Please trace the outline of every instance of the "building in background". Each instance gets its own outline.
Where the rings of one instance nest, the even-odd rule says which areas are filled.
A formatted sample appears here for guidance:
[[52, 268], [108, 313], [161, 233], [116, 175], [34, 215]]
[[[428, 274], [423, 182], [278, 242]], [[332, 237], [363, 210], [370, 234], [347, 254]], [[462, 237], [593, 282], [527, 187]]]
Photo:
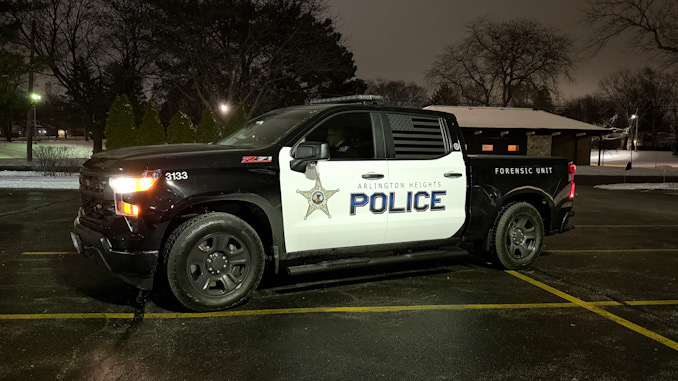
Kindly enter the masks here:
[[609, 133], [608, 129], [539, 110], [524, 108], [452, 106], [429, 106], [425, 109], [447, 112], [454, 114], [463, 132], [467, 150], [471, 154], [492, 154], [536, 156], [555, 156], [569, 158], [579, 165], [589, 165], [593, 137]]

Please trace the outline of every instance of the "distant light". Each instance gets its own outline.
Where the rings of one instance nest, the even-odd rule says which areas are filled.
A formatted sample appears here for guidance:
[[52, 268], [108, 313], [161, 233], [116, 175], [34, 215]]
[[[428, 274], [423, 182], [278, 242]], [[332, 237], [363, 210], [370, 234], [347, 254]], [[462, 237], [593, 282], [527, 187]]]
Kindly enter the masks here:
[[634, 113], [631, 117], [631, 119], [636, 119], [638, 116], [635, 114]]
[[227, 113], [229, 109], [229, 106], [226, 104], [221, 103], [219, 107], [220, 107], [220, 111], [223, 113]]
[[35, 102], [39, 101], [41, 98], [41, 96], [40, 95], [35, 93], [31, 93], [30, 96], [31, 99]]

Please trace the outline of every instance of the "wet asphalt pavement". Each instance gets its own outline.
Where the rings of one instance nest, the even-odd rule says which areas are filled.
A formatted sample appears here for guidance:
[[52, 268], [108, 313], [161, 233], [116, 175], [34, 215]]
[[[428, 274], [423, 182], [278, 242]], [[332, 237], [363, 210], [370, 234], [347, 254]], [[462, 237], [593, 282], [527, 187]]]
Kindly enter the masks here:
[[514, 273], [497, 270], [478, 257], [467, 255], [437, 262], [299, 277], [280, 277], [266, 281], [247, 303], [233, 310], [209, 314], [190, 314], [180, 311], [160, 295], [152, 295], [150, 301], [137, 300], [138, 292], [73, 252], [69, 232], [79, 204], [78, 191], [0, 190], [0, 380], [366, 380], [370, 379], [443, 380], [678, 380], [678, 191], [609, 191], [580, 186], [575, 201], [575, 231], [546, 238], [544, 252], [531, 269]]

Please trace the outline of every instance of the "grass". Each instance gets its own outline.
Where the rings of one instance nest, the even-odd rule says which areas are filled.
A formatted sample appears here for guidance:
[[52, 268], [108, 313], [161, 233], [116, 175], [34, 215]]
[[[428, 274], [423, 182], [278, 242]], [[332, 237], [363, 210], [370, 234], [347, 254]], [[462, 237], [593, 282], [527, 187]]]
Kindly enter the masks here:
[[[34, 156], [36, 147], [66, 147], [66, 149], [62, 150], [68, 158], [86, 158], [91, 156], [93, 143], [92, 141], [86, 141], [83, 139], [62, 139], [58, 140], [40, 140], [37, 144], [33, 143], [33, 152]], [[5, 139], [0, 142], [0, 159], [26, 159], [26, 140], [7, 142]]]

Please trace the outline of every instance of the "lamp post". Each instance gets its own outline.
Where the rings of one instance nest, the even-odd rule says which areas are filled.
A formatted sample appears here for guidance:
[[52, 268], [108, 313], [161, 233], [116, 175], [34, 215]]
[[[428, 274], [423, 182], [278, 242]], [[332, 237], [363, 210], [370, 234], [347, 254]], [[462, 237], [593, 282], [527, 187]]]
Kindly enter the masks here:
[[223, 103], [222, 102], [219, 106], [219, 108], [222, 114], [226, 114], [229, 110], [229, 106], [227, 104]]
[[36, 126], [36, 104], [41, 98], [40, 94], [32, 93], [30, 95], [32, 110], [33, 108], [33, 114], [32, 123], [28, 123], [26, 127], [27, 133], [26, 131], [27, 147], [27, 161], [32, 161], [32, 150], [33, 136], [35, 132]]
[[633, 150], [637, 152], [638, 134], [639, 115], [635, 114], [633, 114], [631, 118], [634, 120], [635, 120], [635, 128], [633, 144]]
[[631, 115], [631, 120], [635, 120], [635, 129], [632, 141], [631, 140], [630, 161], [627, 165], [626, 170], [628, 170], [632, 169], [633, 156], [633, 152], [637, 149], [637, 144], [638, 126], [638, 122], [639, 118], [638, 114], [638, 110], [636, 110], [636, 113]]

